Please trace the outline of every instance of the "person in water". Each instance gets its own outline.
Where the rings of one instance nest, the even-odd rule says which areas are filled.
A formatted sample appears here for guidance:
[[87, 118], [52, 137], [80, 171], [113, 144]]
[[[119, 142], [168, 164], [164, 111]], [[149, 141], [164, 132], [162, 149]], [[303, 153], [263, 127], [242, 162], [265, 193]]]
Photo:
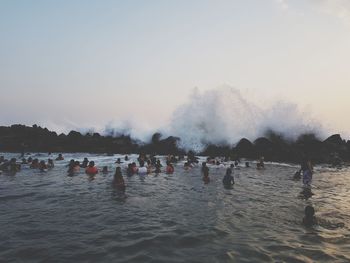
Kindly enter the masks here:
[[202, 165], [201, 171], [204, 177], [205, 176], [207, 176], [205, 175], [209, 176], [209, 169], [206, 162], [203, 162]]
[[131, 163], [133, 174], [135, 174], [139, 171], [138, 170], [137, 166], [135, 162], [133, 162]]
[[59, 154], [57, 158], [56, 157], [56, 161], [64, 160], [64, 158], [62, 154]]
[[125, 188], [125, 184], [122, 174], [121, 169], [120, 167], [116, 167], [116, 169], [113, 180], [113, 186], [119, 190], [124, 192], [126, 187]]
[[121, 158], [116, 158], [118, 159], [114, 162], [117, 164], [121, 164], [122, 162], [121, 163]]
[[232, 175], [232, 170], [231, 168], [227, 168], [226, 173], [223, 179], [223, 184], [225, 188], [231, 188], [234, 183], [235, 183], [234, 181], [234, 177]]
[[31, 163], [30, 168], [33, 169], [38, 169], [39, 167], [39, 160], [38, 159], [34, 159]]
[[44, 160], [43, 160], [41, 161], [40, 161], [39, 165], [39, 169], [41, 172], [46, 171], [47, 171], [48, 168]]
[[8, 161], [4, 159], [4, 162], [1, 164], [0, 169], [0, 170], [8, 172], [15, 173], [19, 171], [21, 167], [20, 166], [20, 165], [16, 163], [16, 158], [13, 158], [9, 161]]
[[67, 167], [72, 168], [74, 167], [75, 161], [74, 159], [71, 159], [67, 166]]
[[148, 172], [146, 167], [144, 165], [144, 161], [140, 160], [140, 166], [137, 171], [138, 174], [141, 175], [147, 175], [147, 171]]
[[264, 169], [265, 168], [264, 163], [264, 157], [262, 157], [264, 156], [260, 157], [259, 162], [257, 164], [257, 169]]
[[98, 174], [98, 170], [96, 166], [95, 165], [94, 161], [90, 161], [88, 166], [85, 170], [85, 173], [88, 175], [94, 175]]
[[80, 162], [79, 161], [75, 161], [73, 165], [73, 169], [72, 167], [73, 173], [79, 173], [80, 169]]
[[306, 206], [304, 211], [305, 215], [302, 222], [307, 227], [311, 227], [317, 224], [317, 220], [315, 216], [315, 211], [313, 207], [308, 205], [309, 206]]
[[304, 186], [308, 187], [312, 187], [311, 186], [313, 171], [313, 167], [310, 160], [306, 158], [302, 160], [301, 165], [301, 170], [303, 174], [303, 182]]
[[167, 165], [166, 168], [166, 173], [169, 174], [173, 174], [174, 172], [174, 168], [170, 161], [167, 161], [166, 164]]
[[85, 157], [81, 165], [81, 168], [86, 168], [87, 167], [89, 162], [88, 158]]
[[47, 165], [48, 169], [50, 169], [54, 168], [54, 163], [52, 159], [48, 159], [48, 164]]
[[125, 161], [128, 161], [129, 159], [128, 155], [127, 154], [124, 158]]
[[104, 166], [102, 170], [103, 175], [104, 174], [108, 174], [109, 173], [108, 168], [107, 166]]
[[129, 177], [133, 175], [134, 175], [133, 168], [131, 163], [129, 163], [127, 169], [127, 176]]
[[155, 168], [155, 173], [158, 173], [156, 174], [161, 173], [161, 169], [162, 165], [161, 166], [160, 160], [157, 160], [155, 166], [156, 170]]

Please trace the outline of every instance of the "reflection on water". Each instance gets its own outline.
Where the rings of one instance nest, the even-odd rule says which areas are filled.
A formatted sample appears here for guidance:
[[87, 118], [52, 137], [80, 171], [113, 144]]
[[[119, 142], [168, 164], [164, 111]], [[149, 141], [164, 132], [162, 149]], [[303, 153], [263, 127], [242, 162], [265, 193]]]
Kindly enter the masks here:
[[[243, 167], [234, 170], [235, 184], [232, 189], [225, 189], [221, 182], [227, 168], [210, 166], [210, 183], [204, 186], [199, 166], [188, 171], [183, 169], [183, 163], [175, 164], [175, 173], [171, 175], [125, 176], [126, 192], [121, 192], [112, 187], [113, 173], [99, 174], [92, 180], [82, 172], [76, 176], [67, 176], [65, 166], [71, 158], [82, 160], [85, 155], [77, 154], [65, 154], [66, 161], [58, 162], [53, 170], [44, 173], [25, 168], [14, 176], [0, 175], [0, 261], [125, 262], [258, 262], [350, 262], [350, 233], [348, 224], [350, 220], [349, 169], [335, 170], [317, 167], [313, 182], [312, 197], [300, 199], [301, 182], [292, 179], [297, 168], [289, 165], [267, 164], [265, 170]], [[321, 224], [312, 228], [304, 228], [301, 223], [306, 205], [312, 205]], [[116, 157], [88, 155], [100, 167], [107, 165], [109, 171], [114, 171]], [[131, 156], [130, 163], [137, 157]], [[126, 168], [127, 163], [123, 163], [121, 167]]]

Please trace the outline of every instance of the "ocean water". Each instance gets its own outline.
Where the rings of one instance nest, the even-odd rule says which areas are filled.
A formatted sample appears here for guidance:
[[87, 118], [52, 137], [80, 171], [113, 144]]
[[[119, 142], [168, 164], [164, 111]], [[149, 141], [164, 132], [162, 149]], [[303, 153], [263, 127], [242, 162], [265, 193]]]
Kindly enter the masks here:
[[[0, 262], [350, 262], [350, 168], [332, 169], [322, 166], [316, 167], [313, 182], [313, 196], [307, 200], [301, 196], [301, 181], [292, 181], [292, 176], [299, 167], [287, 164], [267, 163], [265, 170], [242, 167], [234, 170], [235, 184], [232, 190], [224, 189], [222, 183], [226, 167], [209, 165], [211, 182], [207, 185], [203, 184], [199, 166], [188, 171], [184, 171], [182, 161], [175, 165], [175, 173], [171, 175], [162, 174], [156, 175], [124, 177], [127, 186], [125, 195], [112, 188], [113, 171], [106, 175], [98, 174], [93, 181], [82, 172], [76, 176], [67, 176], [65, 167], [70, 159], [82, 160], [84, 156], [95, 161], [98, 167], [108, 165], [110, 170], [115, 170], [114, 161], [121, 155], [109, 156], [86, 154], [64, 154], [66, 160], [55, 163], [55, 168], [47, 172], [32, 170], [25, 166], [17, 175], [0, 174]], [[312, 205], [316, 211], [316, 216], [322, 223], [312, 228], [305, 228], [301, 223], [306, 205]], [[48, 159], [47, 154], [40, 154], [38, 159]], [[131, 155], [131, 161], [136, 159], [137, 155]], [[3, 154], [9, 158], [15, 155]], [[120, 165], [125, 168], [127, 163]]]

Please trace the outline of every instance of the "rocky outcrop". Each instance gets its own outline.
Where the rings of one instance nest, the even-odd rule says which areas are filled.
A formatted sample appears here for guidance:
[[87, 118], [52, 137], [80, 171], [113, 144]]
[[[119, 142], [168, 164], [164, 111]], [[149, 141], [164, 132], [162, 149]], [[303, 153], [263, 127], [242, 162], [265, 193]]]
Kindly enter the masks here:
[[[178, 147], [181, 138], [171, 136], [164, 139], [160, 133], [155, 133], [152, 137], [149, 143], [144, 143], [134, 140], [127, 135], [111, 136], [113, 135], [103, 136], [97, 133], [92, 133], [82, 134], [76, 131], [72, 131], [67, 134], [58, 134], [45, 128], [35, 125], [31, 127], [20, 125], [13, 125], [9, 127], [0, 127], [0, 152], [84, 152], [105, 153], [109, 154], [118, 153], [139, 153], [164, 155], [168, 154], [179, 155], [184, 155], [186, 152]], [[314, 134], [306, 134], [302, 135], [294, 142], [284, 139], [282, 135], [274, 133], [270, 131], [265, 137], [261, 137], [252, 142], [245, 138], [241, 139], [235, 146], [229, 145], [208, 145], [204, 151], [198, 154], [215, 157], [216, 156], [223, 156], [229, 159], [234, 160], [238, 158], [243, 158], [256, 159], [263, 155], [266, 161], [277, 161], [298, 163], [303, 158], [307, 157], [317, 163], [329, 163], [337, 165], [350, 160], [350, 141], [343, 140], [339, 134], [333, 135], [323, 141], [319, 140]]]

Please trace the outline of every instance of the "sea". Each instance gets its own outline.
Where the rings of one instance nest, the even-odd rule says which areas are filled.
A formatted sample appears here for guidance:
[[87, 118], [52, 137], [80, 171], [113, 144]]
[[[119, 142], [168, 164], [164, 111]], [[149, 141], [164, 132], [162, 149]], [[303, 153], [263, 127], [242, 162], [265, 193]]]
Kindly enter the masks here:
[[[293, 180], [294, 173], [299, 169], [299, 165], [283, 163], [265, 163], [265, 169], [257, 170], [255, 161], [250, 161], [250, 167], [245, 167], [245, 159], [233, 171], [235, 183], [232, 189], [224, 189], [222, 179], [231, 162], [224, 162], [219, 165], [209, 165], [210, 184], [204, 184], [201, 173], [201, 163], [207, 157], [199, 157], [199, 164], [188, 170], [184, 170], [184, 160], [174, 164], [175, 174], [157, 174], [125, 176], [127, 164], [137, 160], [138, 155], [129, 155], [129, 161], [124, 161], [124, 155], [104, 155], [80, 153], [63, 153], [65, 160], [55, 162], [55, 167], [45, 172], [31, 169], [25, 164], [17, 174], [1, 173], [0, 178], [0, 262], [350, 262], [350, 168], [345, 166], [334, 168], [323, 165], [314, 166], [311, 197], [301, 194], [303, 186], [301, 180]], [[93, 177], [86, 175], [83, 169], [73, 177], [67, 174], [67, 164], [72, 159], [82, 161], [84, 157], [94, 161], [98, 167], [108, 166], [109, 174], [100, 173]], [[302, 223], [305, 208], [309, 205], [314, 207], [319, 224], [312, 227], [305, 227]], [[118, 165], [122, 168], [126, 189], [125, 193], [114, 188], [112, 184], [114, 171]], [[45, 153], [32, 153], [25, 156], [45, 160], [58, 157]], [[9, 159], [20, 155], [12, 153], [0, 153]], [[164, 170], [166, 156], [157, 156], [161, 161]], [[124, 163], [115, 164], [118, 157]]]

